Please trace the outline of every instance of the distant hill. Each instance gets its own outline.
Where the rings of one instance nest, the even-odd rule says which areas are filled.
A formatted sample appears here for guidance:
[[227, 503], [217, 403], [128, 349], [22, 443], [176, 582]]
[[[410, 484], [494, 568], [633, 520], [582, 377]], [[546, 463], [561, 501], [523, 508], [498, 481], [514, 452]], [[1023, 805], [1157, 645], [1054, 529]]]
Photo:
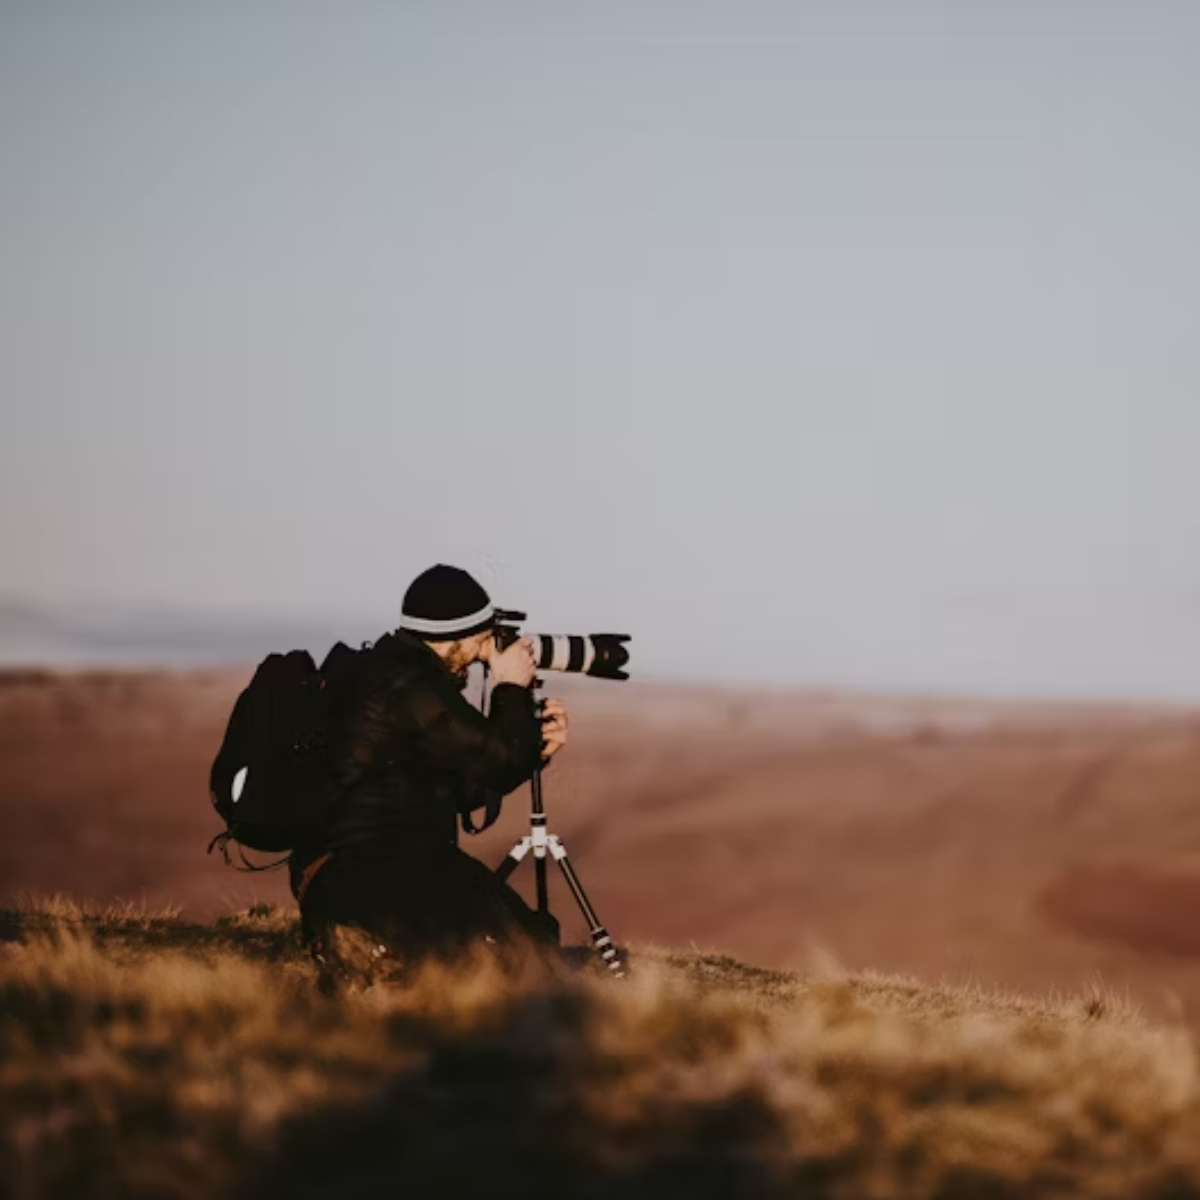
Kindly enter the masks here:
[[275, 650], [305, 647], [319, 657], [338, 639], [355, 644], [382, 632], [361, 619], [342, 623], [333, 618], [298, 619], [292, 616], [273, 618], [259, 614], [221, 613], [52, 604], [15, 597], [0, 597], [0, 665], [193, 667], [247, 662]]

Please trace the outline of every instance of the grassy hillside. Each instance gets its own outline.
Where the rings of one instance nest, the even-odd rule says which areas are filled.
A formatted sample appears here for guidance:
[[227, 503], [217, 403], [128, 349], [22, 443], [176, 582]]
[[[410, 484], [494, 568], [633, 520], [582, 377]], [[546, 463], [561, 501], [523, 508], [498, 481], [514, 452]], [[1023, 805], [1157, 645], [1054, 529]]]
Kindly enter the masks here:
[[[804, 969], [811, 944], [833, 947], [848, 964], [935, 978], [947, 975], [1029, 993], [1082, 988], [1097, 974], [1135, 995], [1148, 1014], [1169, 1015], [1179, 1003], [1200, 1014], [1200, 829], [1200, 714], [927, 701], [602, 683], [568, 676], [552, 681], [572, 708], [572, 744], [547, 778], [551, 829], [562, 837], [608, 927], [635, 942], [720, 944], [745, 959], [784, 969]], [[178, 905], [199, 920], [264, 902], [292, 903], [285, 873], [237, 874], [204, 850], [221, 827], [206, 793], [209, 767], [245, 673], [0, 673], [0, 905], [23, 888]], [[493, 866], [529, 828], [527, 794], [511, 796], [497, 825], [465, 846]], [[575, 909], [557, 879], [551, 890], [568, 921]], [[533, 879], [526, 868], [513, 877], [528, 897]]]
[[0, 914], [0, 1194], [6, 1197], [388, 1197], [507, 1196], [538, 1197], [1200, 1197], [1200, 1099], [1193, 1042], [1186, 1030], [1151, 1026], [1105, 993], [1039, 1001], [872, 975], [801, 977], [750, 968], [720, 956], [642, 950], [625, 984], [587, 971], [549, 982], [508, 981], [486, 966], [427, 972], [408, 986], [330, 999], [317, 994], [291, 915], [264, 908], [205, 927], [129, 909], [97, 912], [52, 899]]

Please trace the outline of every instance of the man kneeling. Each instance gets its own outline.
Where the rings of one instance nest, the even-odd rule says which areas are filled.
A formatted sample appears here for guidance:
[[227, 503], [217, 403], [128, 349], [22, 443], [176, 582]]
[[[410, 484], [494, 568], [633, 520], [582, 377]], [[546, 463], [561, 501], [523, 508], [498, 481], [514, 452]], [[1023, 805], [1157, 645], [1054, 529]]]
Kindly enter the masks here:
[[[488, 808], [494, 817], [500, 798], [522, 784], [566, 743], [567, 717], [562, 701], [546, 700], [540, 719], [530, 689], [536, 671], [531, 643], [521, 640], [501, 652], [494, 641], [494, 610], [486, 591], [466, 572], [440, 564], [418, 576], [404, 597], [400, 627], [362, 655], [349, 687], [341, 747], [333, 778], [333, 814], [320, 852], [293, 878], [306, 937], [317, 962], [335, 974], [360, 975], [380, 957], [408, 962], [480, 948], [539, 947], [553, 955], [559, 939], [555, 919], [536, 913], [486, 866], [457, 848], [457, 818]], [[485, 716], [462, 696], [471, 664], [487, 663], [492, 682], [490, 712]]]

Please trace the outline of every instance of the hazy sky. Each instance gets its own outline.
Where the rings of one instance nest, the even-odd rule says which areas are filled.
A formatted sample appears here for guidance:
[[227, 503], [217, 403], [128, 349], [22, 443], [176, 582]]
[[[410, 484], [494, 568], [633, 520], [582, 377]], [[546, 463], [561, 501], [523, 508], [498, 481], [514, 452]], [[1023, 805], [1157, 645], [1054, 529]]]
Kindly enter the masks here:
[[652, 674], [975, 692], [1200, 696], [1200, 3], [1092, 2], [676, 3], [75, 3], [0, 1], [0, 593], [268, 613], [364, 615], [391, 624], [408, 579], [435, 560], [475, 569], [498, 601], [528, 608], [537, 629], [630, 631], [639, 667]]

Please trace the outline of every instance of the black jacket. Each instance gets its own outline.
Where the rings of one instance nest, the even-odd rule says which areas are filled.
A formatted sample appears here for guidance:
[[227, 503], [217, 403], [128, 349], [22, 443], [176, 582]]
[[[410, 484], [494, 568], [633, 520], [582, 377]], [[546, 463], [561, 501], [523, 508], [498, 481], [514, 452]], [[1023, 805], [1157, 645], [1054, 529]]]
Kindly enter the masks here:
[[356, 663], [349, 690], [334, 780], [333, 814], [327, 830], [326, 848], [339, 856], [371, 858], [419, 855], [455, 844], [457, 816], [485, 807], [489, 800], [511, 792], [530, 778], [541, 759], [542, 734], [529, 689], [504, 683], [494, 686], [487, 717], [467, 701], [441, 659], [421, 640], [400, 630], [384, 636]]

